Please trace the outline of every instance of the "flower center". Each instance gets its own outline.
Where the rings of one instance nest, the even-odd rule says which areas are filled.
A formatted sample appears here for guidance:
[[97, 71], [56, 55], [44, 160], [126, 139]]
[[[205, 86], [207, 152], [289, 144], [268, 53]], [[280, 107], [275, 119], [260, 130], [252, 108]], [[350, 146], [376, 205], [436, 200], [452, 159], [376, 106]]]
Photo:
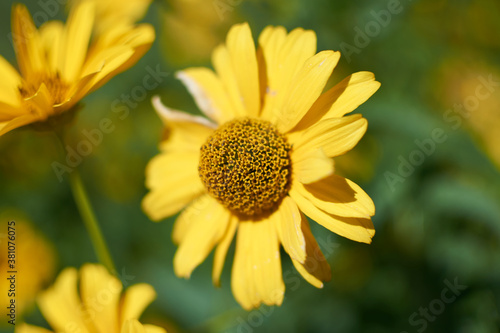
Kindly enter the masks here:
[[290, 175], [290, 161], [289, 152], [291, 147], [284, 136], [269, 122], [255, 119], [244, 118], [228, 122], [215, 131], [200, 149], [199, 175], [208, 192], [227, 208], [236, 214], [251, 217], [272, 211], [287, 193]]
[[28, 99], [34, 96], [38, 91], [42, 83], [44, 83], [52, 99], [52, 104], [59, 104], [65, 101], [65, 96], [69, 88], [69, 84], [65, 83], [58, 73], [53, 74], [42, 73], [38, 74], [35, 74], [27, 80], [23, 82], [22, 86], [19, 87], [19, 91], [21, 95], [24, 99]]

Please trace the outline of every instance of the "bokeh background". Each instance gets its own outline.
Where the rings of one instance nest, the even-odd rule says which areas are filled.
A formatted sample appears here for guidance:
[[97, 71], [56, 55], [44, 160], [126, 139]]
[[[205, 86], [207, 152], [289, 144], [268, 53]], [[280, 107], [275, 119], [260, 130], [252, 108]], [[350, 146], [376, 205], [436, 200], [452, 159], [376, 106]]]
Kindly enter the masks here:
[[[172, 332], [447, 332], [476, 333], [499, 332], [500, 322], [500, 19], [500, 3], [496, 0], [380, 0], [342, 1], [320, 0], [155, 0], [142, 21], [154, 24], [158, 38], [149, 52], [135, 67], [111, 80], [106, 86], [84, 99], [84, 106], [72, 128], [73, 145], [85, 138], [82, 131], [97, 128], [101, 119], [110, 118], [114, 127], [83, 161], [79, 167], [119, 271], [133, 283], [146, 282], [153, 285], [159, 296], [143, 315], [141, 322], [157, 323]], [[190, 280], [176, 278], [171, 267], [175, 248], [170, 237], [174, 218], [157, 223], [151, 222], [141, 210], [140, 203], [145, 193], [144, 169], [149, 159], [156, 154], [163, 126], [149, 103], [152, 95], [160, 95], [166, 105], [199, 114], [186, 89], [173, 77], [176, 70], [191, 66], [208, 66], [211, 49], [223, 40], [232, 23], [249, 21], [255, 38], [266, 25], [283, 25], [289, 30], [299, 26], [317, 31], [318, 50], [331, 49], [344, 53], [328, 86], [359, 70], [371, 71], [382, 84], [380, 91], [356, 110], [370, 121], [367, 134], [353, 151], [336, 160], [338, 172], [360, 184], [375, 201], [377, 211], [373, 220], [377, 232], [371, 245], [359, 244], [337, 236], [316, 225], [313, 231], [331, 266], [334, 278], [319, 291], [300, 278], [287, 256], [283, 256], [283, 272], [287, 289], [282, 307], [264, 307], [247, 313], [234, 301], [229, 286], [234, 244], [229, 253], [219, 290], [211, 284], [211, 257], [196, 269]], [[23, 286], [17, 286], [21, 293], [50, 284], [61, 268], [97, 261], [72, 197], [67, 176], [59, 183], [51, 165], [55, 161], [62, 162], [54, 138], [46, 133], [19, 129], [0, 137], [0, 200], [1, 228], [7, 230], [7, 219], [14, 219], [29, 231], [18, 232], [18, 242], [26, 253], [18, 258]], [[15, 64], [14, 52], [9, 40], [11, 0], [0, 2], [0, 54]], [[25, 0], [31, 13], [48, 13], [46, 4], [59, 5], [53, 18], [65, 20], [64, 0]], [[27, 299], [24, 316], [27, 322], [48, 327], [38, 309]], [[144, 89], [143, 79], [152, 69], [161, 72], [156, 89]], [[443, 302], [442, 294], [449, 284], [463, 285], [452, 302]], [[2, 309], [2, 332], [11, 332]], [[2, 271], [1, 296], [7, 292]]]

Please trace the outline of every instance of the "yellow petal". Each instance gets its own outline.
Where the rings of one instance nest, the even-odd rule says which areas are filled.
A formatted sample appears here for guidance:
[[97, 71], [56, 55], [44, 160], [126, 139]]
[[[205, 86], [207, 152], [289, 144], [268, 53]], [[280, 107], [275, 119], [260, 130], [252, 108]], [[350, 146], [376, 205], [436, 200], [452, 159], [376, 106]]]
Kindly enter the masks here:
[[316, 50], [316, 36], [313, 31], [300, 28], [295, 29], [287, 35], [286, 30], [282, 27], [269, 27], [264, 29], [259, 38], [259, 43], [262, 50], [265, 61], [265, 67], [267, 79], [267, 87], [265, 87], [264, 108], [263, 106], [262, 117], [269, 120], [282, 109], [285, 102], [289, 96], [287, 92], [295, 76], [307, 60], [315, 54]]
[[375, 206], [371, 199], [358, 185], [351, 181], [342, 177], [336, 175], [332, 175], [316, 182], [304, 185], [297, 182], [294, 187], [303, 197], [307, 199], [318, 208], [328, 213], [345, 217], [350, 217], [369, 218], [375, 214]]
[[103, 35], [93, 44], [88, 56], [83, 67], [82, 76], [98, 71], [100, 72], [93, 82], [93, 90], [98, 89], [113, 77], [134, 65], [149, 49], [155, 38], [154, 28], [147, 24], [143, 24], [133, 28], [127, 27], [119, 26]]
[[167, 129], [167, 135], [164, 141], [160, 145], [160, 150], [167, 152], [191, 152], [199, 154], [199, 151], [201, 147], [212, 133], [216, 125], [212, 123], [207, 119], [199, 116], [193, 116], [189, 114], [171, 109], [162, 104], [158, 96], [154, 96], [152, 102], [154, 107]]
[[0, 101], [0, 128], [2, 122], [9, 122], [15, 118], [16, 118], [30, 111], [26, 110], [28, 109], [17, 107], [17, 108], [12, 106], [12, 105], [4, 103], [5, 102]]
[[134, 50], [131, 57], [124, 62], [120, 67], [118, 67], [113, 76], [117, 74], [126, 70], [136, 64], [138, 60], [142, 58], [144, 55], [150, 48], [156, 37], [155, 30], [153, 26], [149, 24], [140, 24], [136, 25], [132, 28], [129, 26], [123, 26], [124, 31], [121, 37], [114, 43], [122, 44]]
[[217, 246], [215, 252], [214, 257], [214, 261], [212, 275], [213, 284], [218, 287], [220, 286], [220, 276], [223, 269], [224, 264], [229, 247], [232, 242], [235, 233], [238, 225], [238, 218], [232, 215], [231, 217], [224, 235]]
[[271, 121], [276, 124], [282, 133], [291, 130], [302, 118], [320, 95], [340, 57], [340, 53], [331, 51], [322, 51], [307, 60], [300, 71], [298, 72], [286, 93], [287, 97], [283, 105], [280, 109], [274, 111], [271, 117]]
[[124, 333], [166, 333], [168, 332], [164, 329], [160, 327], [152, 325], [142, 324], [137, 320], [133, 319], [126, 322], [123, 327], [121, 332]]
[[[144, 210], [152, 220], [157, 221], [174, 214], [179, 211], [202, 193], [204, 192], [204, 187], [198, 175], [197, 168], [197, 164], [187, 163], [182, 163], [182, 161], [177, 161], [179, 173], [173, 174], [162, 177], [161, 184], [155, 185], [151, 192], [146, 195], [142, 202], [142, 206]], [[151, 174], [154, 179], [159, 179], [155, 176], [163, 171], [154, 169], [159, 168], [156, 160], [149, 163], [146, 172], [146, 178]]]
[[171, 153], [161, 153], [152, 158], [148, 164], [146, 170], [146, 188], [153, 189], [161, 188], [173, 178], [178, 177], [175, 175], [186, 174], [187, 170], [191, 171], [188, 176], [197, 177], [197, 168], [199, 160], [199, 153], [189, 152], [173, 152]]
[[99, 71], [92, 73], [88, 74], [82, 77], [68, 90], [64, 99], [66, 102], [64, 106], [69, 109], [75, 105], [93, 89], [95, 77], [99, 74]]
[[220, 45], [213, 50], [212, 57], [212, 62], [215, 70], [224, 90], [231, 108], [232, 112], [228, 113], [236, 117], [243, 117], [247, 115], [247, 111], [242, 98], [234, 68], [233, 60], [226, 46], [224, 45]]
[[342, 217], [327, 213], [324, 211], [318, 208], [310, 201], [306, 198], [296, 189], [293, 186], [289, 194], [299, 206], [300, 210], [313, 220], [333, 232], [339, 235], [358, 242], [371, 243], [371, 240], [375, 233], [373, 225], [370, 219], [360, 218], [352, 218]]
[[213, 129], [208, 128], [204, 125], [191, 122], [177, 122], [173, 123], [169, 123], [165, 131], [165, 138], [159, 145], [160, 150], [164, 152], [186, 152], [199, 153], [200, 149], [207, 139], [213, 132]]
[[264, 100], [266, 93], [267, 85], [267, 81], [266, 66], [262, 48], [260, 46], [257, 50], [257, 60], [259, 75], [260, 103], [262, 107], [264, 104]]
[[41, 119], [37, 116], [39, 115], [31, 114], [25, 114], [11, 120], [3, 122], [0, 122], [0, 136], [4, 135], [6, 133], [14, 129], [40, 120]]
[[257, 307], [262, 303], [269, 305], [281, 305], [283, 300], [285, 287], [282, 278], [281, 266], [278, 235], [276, 230], [277, 214], [273, 214], [271, 217], [260, 221], [243, 221], [239, 223], [236, 244], [236, 251], [232, 271], [231, 286], [235, 298], [242, 307], [248, 310]]
[[287, 32], [285, 28], [281, 26], [273, 27], [275, 26], [267, 26], [261, 33], [258, 40], [259, 45], [266, 50], [265, 53], [266, 62], [270, 64], [276, 64], [279, 60], [280, 52], [285, 41], [287, 37]]
[[24, 324], [20, 324], [18, 328], [14, 331], [17, 333], [52, 333], [52, 332], [48, 330], [43, 328], [30, 325], [23, 323]]
[[122, 323], [132, 319], [138, 319], [147, 306], [156, 298], [156, 293], [154, 289], [151, 285], [143, 283], [133, 285], [126, 289], [122, 299], [122, 304], [120, 316], [120, 319]]
[[93, 25], [95, 9], [93, 1], [84, 1], [75, 6], [74, 8], [70, 13], [67, 23], [66, 29], [66, 40], [63, 42], [66, 49], [66, 53], [64, 57], [64, 65], [62, 73], [63, 78], [68, 82], [74, 82], [80, 74], [86, 57]]
[[323, 288], [323, 282], [329, 281], [331, 278], [331, 271], [328, 263], [311, 232], [307, 219], [303, 218], [302, 229], [306, 244], [306, 251], [307, 255], [304, 263], [300, 263], [298, 260], [292, 259], [293, 264], [297, 270], [309, 283], [318, 288]]
[[[134, 53], [134, 50], [123, 46], [119, 46], [107, 50], [99, 55], [103, 58], [95, 59], [100, 62], [94, 68], [100, 67], [100, 70], [97, 71], [97, 75], [93, 78], [91, 92], [96, 90], [106, 83], [113, 77], [117, 75], [121, 71], [120, 69], [126, 61], [132, 57]], [[86, 70], [84, 75], [88, 75]]]
[[302, 219], [302, 215], [297, 206], [291, 197], [287, 196], [283, 199], [278, 210], [277, 225], [277, 229], [280, 241], [283, 247], [290, 257], [302, 263], [303, 263], [306, 257], [305, 239], [301, 229]]
[[[286, 28], [280, 26], [276, 27], [271, 26], [267, 26], [262, 32], [259, 37], [258, 59], [260, 83], [261, 87], [261, 97], [263, 100], [263, 112], [272, 108], [271, 104], [275, 102], [274, 95], [268, 95], [272, 88], [276, 89], [279, 85], [284, 83], [278, 80], [279, 74], [282, 69], [278, 64], [280, 61], [280, 52], [287, 36]], [[261, 116], [265, 117], [264, 112]]]
[[20, 4], [13, 5], [12, 18], [12, 39], [16, 53], [18, 66], [24, 78], [28, 78], [34, 73], [38, 73], [44, 70], [44, 63], [41, 45], [40, 36], [26, 7]]
[[2, 72], [2, 80], [0, 80], [0, 87], [5, 88], [18, 89], [21, 84], [21, 77], [17, 71], [4, 57], [0, 56], [0, 69]]
[[358, 72], [351, 75], [342, 81], [320, 96], [310, 109], [296, 128], [297, 130], [305, 129], [321, 120], [331, 118], [339, 118], [354, 110], [363, 103], [379, 89], [380, 83], [376, 81], [373, 73], [369, 72]]
[[363, 136], [367, 128], [367, 121], [358, 114], [340, 118], [331, 118], [323, 120], [304, 131], [302, 133], [294, 143], [297, 154], [320, 148], [323, 150], [328, 157], [332, 157], [341, 155], [352, 149], [359, 141]]
[[146, 332], [142, 324], [137, 320], [133, 319], [134, 320], [129, 320], [125, 322], [122, 328], [121, 333], [146, 333]]
[[48, 89], [45, 84], [46, 83], [41, 83], [41, 84], [37, 92], [32, 96], [26, 99], [26, 101], [29, 101], [31, 106], [35, 109], [39, 116], [41, 120], [45, 120], [50, 116], [54, 115], [53, 97]]
[[81, 276], [80, 281], [80, 293], [85, 309], [85, 313], [99, 332], [103, 333], [110, 332], [118, 332], [118, 308], [122, 289], [122, 285], [120, 281], [109, 273], [104, 266], [93, 264], [85, 264], [80, 271]]
[[240, 97], [245, 107], [246, 113], [249, 116], [254, 117], [258, 116], [260, 108], [260, 96], [258, 70], [255, 47], [250, 28], [248, 23], [238, 24], [233, 26], [228, 33], [226, 43], [227, 48], [236, 80], [239, 89]]
[[207, 127], [207, 129], [201, 131], [207, 133], [207, 137], [209, 132], [205, 131], [217, 128], [217, 124], [215, 124], [206, 118], [198, 116], [194, 116], [186, 112], [175, 110], [163, 105], [159, 96], [154, 96], [151, 100], [156, 112], [162, 121], [165, 126], [169, 126], [173, 124], [186, 122], [187, 123], [198, 124]]
[[174, 223], [174, 225], [172, 233], [172, 239], [175, 244], [178, 245], [181, 243], [187, 233], [189, 229], [192, 225], [193, 220], [191, 219], [180, 219], [178, 217]]
[[193, 270], [205, 259], [215, 246], [223, 237], [227, 229], [230, 218], [230, 212], [209, 195], [205, 195], [194, 202], [185, 210], [181, 214], [178, 219], [185, 222], [178, 222], [181, 224], [190, 224], [184, 235], [174, 258], [174, 270], [177, 276], [182, 277], [189, 278]]
[[40, 28], [40, 32], [41, 44], [43, 45], [43, 49], [46, 54], [47, 60], [47, 70], [52, 73], [62, 73], [64, 69], [63, 66], [65, 62], [66, 50], [64, 43], [66, 42], [66, 31], [62, 22], [60, 21], [49, 21]]
[[[1, 55], [0, 57], [0, 73], [2, 73], [2, 80], [0, 80], [0, 102], [11, 106], [17, 108], [21, 106], [21, 100], [19, 92], [19, 88], [21, 85], [21, 78], [19, 74], [10, 63], [5, 60]], [[0, 113], [3, 113], [3, 106], [0, 110]]]
[[90, 333], [90, 329], [86, 324], [82, 315], [82, 305], [78, 296], [77, 285], [77, 280], [78, 274], [76, 269], [72, 268], [68, 268], [61, 272], [53, 286], [41, 293], [38, 299], [38, 304], [44, 317], [50, 325], [56, 332], [77, 331], [84, 333]]
[[[154, 96], [152, 99], [152, 104], [160, 118], [163, 122], [166, 127], [171, 125], [176, 126], [177, 123], [183, 123], [203, 125], [207, 128], [204, 130], [200, 128], [197, 130], [200, 131], [205, 132], [207, 136], [211, 134], [211, 130], [215, 129], [218, 126], [206, 118], [199, 116], [195, 116], [188, 113], [172, 109], [164, 105], [161, 101], [160, 96]], [[195, 131], [194, 127], [190, 131]], [[203, 141], [206, 139], [204, 136]]]
[[304, 184], [311, 183], [333, 174], [334, 170], [334, 163], [333, 159], [328, 157], [321, 148], [307, 151], [303, 150], [292, 152], [292, 171], [295, 179]]
[[[123, 61], [134, 52], [125, 46], [121, 45], [114, 45], [115, 46], [100, 49], [96, 51], [94, 45], [94, 51], [86, 60], [82, 68], [80, 77], [86, 76], [92, 73], [97, 73], [102, 71], [105, 66], [109, 64], [112, 60], [116, 58], [121, 57], [126, 53], [126, 57], [119, 61]], [[99, 81], [102, 77], [102, 74], [99, 80], [94, 78], [93, 85]], [[108, 75], [110, 70], [108, 65]], [[114, 66], [117, 67], [121, 62]]]
[[181, 80], [190, 92], [199, 108], [205, 115], [219, 124], [221, 124], [236, 117], [245, 115], [242, 107], [238, 110], [233, 104], [228, 95], [221, 81], [211, 69], [201, 68], [190, 68], [177, 73], [176, 77]]
[[147, 324], [143, 325], [144, 328], [146, 333], [167, 333], [167, 331], [163, 328], [156, 326], [152, 325], [148, 325]]
[[8, 122], [20, 116], [29, 112], [26, 108], [17, 107], [13, 107], [12, 105], [4, 103], [5, 102], [0, 101], [0, 124], [3, 122]]
[[313, 30], [305, 30], [301, 28], [296, 28], [289, 33], [281, 48], [277, 66], [278, 65], [282, 64], [282, 70], [280, 78], [290, 83], [299, 72], [304, 63], [316, 53], [317, 36]]

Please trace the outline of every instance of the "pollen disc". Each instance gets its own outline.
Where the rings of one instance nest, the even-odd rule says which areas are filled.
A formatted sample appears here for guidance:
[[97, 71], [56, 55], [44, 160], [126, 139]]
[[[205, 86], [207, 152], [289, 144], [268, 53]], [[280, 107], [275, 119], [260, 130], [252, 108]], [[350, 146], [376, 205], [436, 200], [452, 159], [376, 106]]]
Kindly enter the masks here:
[[223, 205], [234, 213], [248, 217], [253, 217], [273, 211], [288, 192], [291, 171], [290, 154], [291, 147], [284, 136], [269, 122], [257, 119], [244, 118], [231, 121], [218, 128], [207, 140], [200, 150], [199, 175], [208, 192]]

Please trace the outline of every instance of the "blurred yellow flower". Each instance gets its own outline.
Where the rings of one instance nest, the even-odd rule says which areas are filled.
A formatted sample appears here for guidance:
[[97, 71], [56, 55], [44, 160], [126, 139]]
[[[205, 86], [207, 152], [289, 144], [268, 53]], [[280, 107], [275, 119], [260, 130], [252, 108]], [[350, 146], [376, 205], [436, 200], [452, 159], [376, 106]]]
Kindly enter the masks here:
[[170, 0], [169, 2], [171, 9], [162, 16], [162, 37], [161, 41], [165, 44], [165, 57], [171, 62], [176, 65], [181, 65], [204, 62], [209, 58], [214, 47], [222, 41], [222, 37], [217, 32], [223, 26], [227, 24], [231, 17], [231, 13], [227, 13], [226, 20], [221, 19], [214, 8], [214, 2], [202, 0]]
[[[154, 289], [149, 284], [137, 284], [130, 287], [121, 295], [123, 286], [120, 280], [108, 273], [104, 266], [93, 264], [85, 264], [80, 270], [80, 279], [78, 288], [78, 271], [74, 268], [67, 268], [61, 272], [53, 286], [39, 295], [38, 304], [43, 315], [53, 329], [57, 332], [100, 332], [113, 333], [117, 332], [126, 333], [158, 333], [167, 332], [162, 328], [151, 325], [143, 325], [137, 320], [147, 305], [153, 301], [156, 296]], [[23, 324], [15, 331], [19, 333], [45, 333], [50, 332], [45, 329], [25, 324]]]
[[[443, 111], [443, 120], [450, 125], [452, 130], [457, 130], [465, 124], [464, 128], [471, 132], [476, 142], [500, 170], [500, 147], [498, 143], [500, 139], [500, 102], [500, 94], [498, 94], [498, 86], [500, 86], [500, 71], [491, 63], [481, 58], [480, 54], [465, 54], [445, 59], [436, 71], [436, 82], [434, 92], [437, 100], [441, 102]], [[467, 60], [472, 57], [479, 60], [473, 63]]]
[[331, 277], [330, 268], [312, 234], [304, 214], [335, 233], [356, 241], [370, 243], [375, 232], [371, 219], [376, 209], [371, 199], [356, 183], [334, 174], [333, 157], [342, 155], [354, 147], [366, 131], [367, 121], [359, 115], [344, 116], [369, 98], [381, 86], [370, 72], [360, 72], [353, 74], [326, 92], [322, 91], [340, 57], [340, 52], [323, 51], [316, 54], [316, 36], [314, 32], [298, 28], [288, 34], [283, 27], [267, 27], [258, 38], [260, 48], [256, 51], [248, 23], [231, 27], [225, 44], [216, 48], [212, 59], [216, 72], [206, 68], [192, 68], [179, 72], [176, 76], [187, 86], [198, 106], [208, 118], [194, 116], [167, 108], [156, 98], [153, 103], [169, 130], [167, 138], [160, 145], [161, 153], [150, 161], [146, 171], [146, 185], [150, 190], [143, 201], [143, 208], [152, 220], [160, 220], [176, 213], [189, 204], [177, 219], [173, 233], [173, 240], [180, 245], [174, 259], [174, 268], [177, 276], [188, 277], [215, 247], [213, 281], [218, 286], [227, 251], [237, 230], [236, 248], [231, 281], [234, 297], [247, 310], [263, 304], [282, 304], [285, 289], [281, 273], [280, 244], [290, 256], [296, 268], [308, 282], [319, 288]]
[[154, 29], [149, 24], [126, 28], [119, 26], [106, 32], [88, 46], [94, 20], [94, 10], [92, 2], [85, 2], [71, 10], [67, 24], [63, 25], [60, 21], [51, 21], [46, 23], [37, 30], [29, 13], [24, 5], [14, 5], [12, 17], [12, 38], [15, 48], [20, 74], [0, 55], [0, 71], [3, 77], [0, 87], [0, 136], [16, 128], [32, 123], [45, 121], [50, 118], [58, 116], [70, 109], [86, 95], [97, 89], [117, 74], [129, 68], [148, 50], [154, 39]]
[[152, 1], [153, 0], [130, 0], [126, 1], [116, 0], [73, 0], [69, 2], [74, 7], [83, 2], [93, 2], [95, 5], [95, 21], [94, 28], [97, 34], [101, 34], [108, 30], [115, 28], [117, 26], [128, 26], [132, 25], [139, 20], [144, 17]]
[[[484, 150], [489, 158], [495, 163], [496, 167], [500, 170], [500, 147], [498, 144], [500, 141], [500, 94], [494, 90], [499, 89], [491, 86], [487, 87], [482, 84], [488, 81], [488, 77], [492, 78], [497, 87], [500, 85], [500, 71], [493, 69], [490, 71], [479, 72], [479, 70], [470, 77], [466, 75], [460, 80], [454, 82], [463, 88], [459, 90], [465, 109], [462, 113], [466, 122], [469, 126], [478, 142], [480, 147]], [[482, 93], [486, 92], [484, 99], [477, 99], [478, 105], [469, 106], [466, 103], [473, 99], [478, 92], [479, 87], [482, 87]], [[477, 78], [483, 78], [482, 82]], [[491, 92], [486, 89], [491, 89]]]
[[488, 105], [484, 108], [477, 111], [477, 116], [469, 118], [470, 125], [482, 142], [482, 145], [487, 154], [495, 164], [500, 171], [500, 148], [498, 144], [500, 141], [500, 134], [498, 130], [500, 127], [500, 97], [496, 94], [488, 103]]
[[[15, 231], [15, 239], [9, 244], [8, 234], [3, 232], [0, 236], [0, 271], [5, 272], [13, 270], [8, 264], [8, 246], [14, 243], [15, 255], [14, 271], [18, 272], [15, 277], [15, 282], [16, 288], [12, 297], [7, 297], [10, 286], [10, 282], [4, 275], [0, 281], [0, 289], [5, 293], [0, 299], [0, 307], [5, 310], [9, 305], [11, 299], [15, 299], [15, 304], [17, 317], [20, 318], [28, 309], [34, 305], [36, 295], [53, 276], [55, 268], [55, 252], [52, 246], [23, 216], [16, 212], [12, 211], [5, 211], [0, 215], [0, 219], [6, 225], [6, 221], [14, 221], [12, 227]], [[7, 320], [2, 320], [1, 325], [7, 324]]]

